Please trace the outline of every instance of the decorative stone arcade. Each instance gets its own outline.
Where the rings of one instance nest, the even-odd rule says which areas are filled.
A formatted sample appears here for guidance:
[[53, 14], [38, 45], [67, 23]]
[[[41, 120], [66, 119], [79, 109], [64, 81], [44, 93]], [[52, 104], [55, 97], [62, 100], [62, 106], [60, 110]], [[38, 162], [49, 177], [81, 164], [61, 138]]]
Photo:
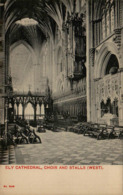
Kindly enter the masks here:
[[120, 89], [121, 87], [121, 76], [122, 78], [121, 72], [116, 73], [118, 74], [110, 75], [112, 74], [107, 75], [103, 78], [95, 81], [96, 97], [96, 102], [97, 118], [98, 121], [96, 122], [105, 122], [110, 125], [110, 124], [115, 125], [115, 124], [119, 124], [120, 119], [121, 115], [120, 112], [121, 108], [120, 104], [121, 105]]
[[86, 82], [87, 90], [87, 121], [89, 122], [104, 123], [112, 125], [123, 125], [123, 54], [123, 27], [122, 29], [123, 23], [123, 16], [122, 12], [123, 8], [123, 3], [119, 0], [103, 0], [97, 1], [93, 0], [91, 1], [87, 1], [86, 8], [87, 23], [86, 24], [86, 32], [87, 42], [86, 46], [87, 50], [86, 49], [87, 61], [86, 65], [87, 71], [87, 78]]
[[9, 118], [10, 116], [9, 120], [13, 119], [22, 118], [20, 119], [34, 120], [34, 121], [38, 120], [41, 116], [45, 116], [45, 115], [47, 108], [51, 107], [49, 98], [40, 94], [34, 93], [36, 94], [32, 94], [30, 91], [26, 94], [14, 94], [9, 100]]

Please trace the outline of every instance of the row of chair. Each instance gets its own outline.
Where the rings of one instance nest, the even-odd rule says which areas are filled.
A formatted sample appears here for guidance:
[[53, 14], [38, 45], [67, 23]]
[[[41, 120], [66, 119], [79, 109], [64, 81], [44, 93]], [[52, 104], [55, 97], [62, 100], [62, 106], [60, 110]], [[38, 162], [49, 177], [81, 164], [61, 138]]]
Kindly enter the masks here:
[[88, 135], [92, 137], [97, 137], [95, 138], [100, 139], [104, 138], [103, 139], [107, 138], [109, 139], [118, 137], [116, 138], [122, 138], [123, 136], [123, 126], [112, 126], [104, 124], [101, 124], [85, 122], [83, 123], [78, 123], [73, 126], [70, 126], [66, 128], [66, 131], [69, 131], [74, 132], [79, 134]]
[[[30, 128], [31, 127], [26, 125], [24, 126], [23, 127], [18, 125], [19, 124], [12, 123], [14, 124], [9, 124], [8, 127], [8, 131], [6, 137], [7, 135], [7, 140], [6, 138], [5, 140], [5, 127], [4, 125], [4, 130], [1, 137], [1, 143], [3, 146], [3, 148], [6, 144], [8, 145], [26, 144], [31, 143], [42, 143], [41, 140], [41, 139], [35, 132], [35, 130]], [[7, 143], [6, 143], [6, 139], [7, 141]]]
[[25, 126], [24, 128], [17, 126], [16, 127], [16, 133], [15, 131], [14, 136], [16, 140], [16, 141], [18, 144], [23, 143], [28, 143], [26, 144], [31, 143], [41, 143], [41, 139], [35, 132], [35, 130], [30, 128], [30, 126]]

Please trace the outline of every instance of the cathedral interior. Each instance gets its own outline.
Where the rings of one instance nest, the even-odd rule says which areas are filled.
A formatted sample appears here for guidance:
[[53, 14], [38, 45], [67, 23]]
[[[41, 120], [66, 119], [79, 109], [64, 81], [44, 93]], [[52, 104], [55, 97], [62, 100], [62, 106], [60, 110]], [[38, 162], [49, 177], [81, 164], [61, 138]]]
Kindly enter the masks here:
[[[89, 124], [101, 125], [102, 124], [114, 129], [116, 127], [120, 128], [119, 132], [123, 135], [123, 42], [123, 0], [0, 0], [0, 124], [6, 141], [11, 124], [27, 124], [35, 127], [43, 125], [43, 130], [48, 124], [51, 129], [64, 128], [69, 131], [69, 125], [86, 124], [86, 129]], [[94, 132], [93, 135], [99, 134], [95, 126]]]

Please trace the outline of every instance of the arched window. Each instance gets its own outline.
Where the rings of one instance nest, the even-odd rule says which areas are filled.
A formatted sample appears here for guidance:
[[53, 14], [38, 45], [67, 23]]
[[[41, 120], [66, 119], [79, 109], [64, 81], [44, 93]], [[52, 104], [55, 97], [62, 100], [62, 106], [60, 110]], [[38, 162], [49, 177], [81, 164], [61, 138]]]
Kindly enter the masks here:
[[119, 64], [116, 56], [112, 54], [108, 62], [105, 73], [106, 75], [109, 74], [113, 74], [117, 73], [119, 66]]
[[44, 115], [45, 113], [45, 108], [43, 103], [42, 102], [41, 109], [41, 115]]
[[26, 105], [25, 112], [25, 118], [31, 120], [35, 119], [34, 118], [34, 109], [31, 103], [29, 103]]
[[[98, 44], [112, 33], [114, 29], [115, 19], [115, 5], [114, 0], [99, 0], [101, 1], [95, 1], [95, 2], [97, 5], [96, 4], [95, 8], [97, 11], [96, 13], [95, 11], [94, 24], [94, 31], [95, 41], [95, 45], [99, 45]], [[96, 3], [98, 2], [98, 4]]]
[[21, 118], [22, 114], [22, 104], [19, 104], [19, 115]]

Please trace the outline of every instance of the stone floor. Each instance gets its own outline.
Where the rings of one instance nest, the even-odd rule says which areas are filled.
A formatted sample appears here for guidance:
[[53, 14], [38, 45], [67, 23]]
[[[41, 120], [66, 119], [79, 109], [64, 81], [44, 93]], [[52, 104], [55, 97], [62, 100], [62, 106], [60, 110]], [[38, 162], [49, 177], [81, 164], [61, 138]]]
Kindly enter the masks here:
[[41, 137], [42, 143], [43, 144], [32, 144], [18, 145], [15, 150], [16, 156], [16, 163], [19, 164], [57, 164], [71, 165], [76, 164], [80, 165], [97, 164], [105, 164], [122, 165], [123, 163], [123, 140], [118, 139], [104, 140], [97, 140], [93, 138], [87, 136], [87, 137], [80, 134], [76, 134], [72, 132], [64, 132], [66, 131], [58, 132], [54, 132], [47, 130], [46, 133], [39, 133], [37, 134]]
[[46, 164], [55, 164], [60, 165], [58, 164], [71, 165], [87, 165], [92, 164], [97, 165], [101, 164], [102, 165], [123, 165], [123, 140], [118, 139], [104, 140], [97, 140], [93, 138], [79, 134], [76, 134], [72, 132], [64, 132], [66, 131], [58, 132], [54, 132], [47, 130], [46, 133], [36, 133], [41, 137], [42, 143], [42, 144], [25, 144], [17, 145], [14, 150], [14, 148], [12, 145], [8, 150], [4, 151], [0, 148], [0, 164], [33, 164], [37, 165]]

